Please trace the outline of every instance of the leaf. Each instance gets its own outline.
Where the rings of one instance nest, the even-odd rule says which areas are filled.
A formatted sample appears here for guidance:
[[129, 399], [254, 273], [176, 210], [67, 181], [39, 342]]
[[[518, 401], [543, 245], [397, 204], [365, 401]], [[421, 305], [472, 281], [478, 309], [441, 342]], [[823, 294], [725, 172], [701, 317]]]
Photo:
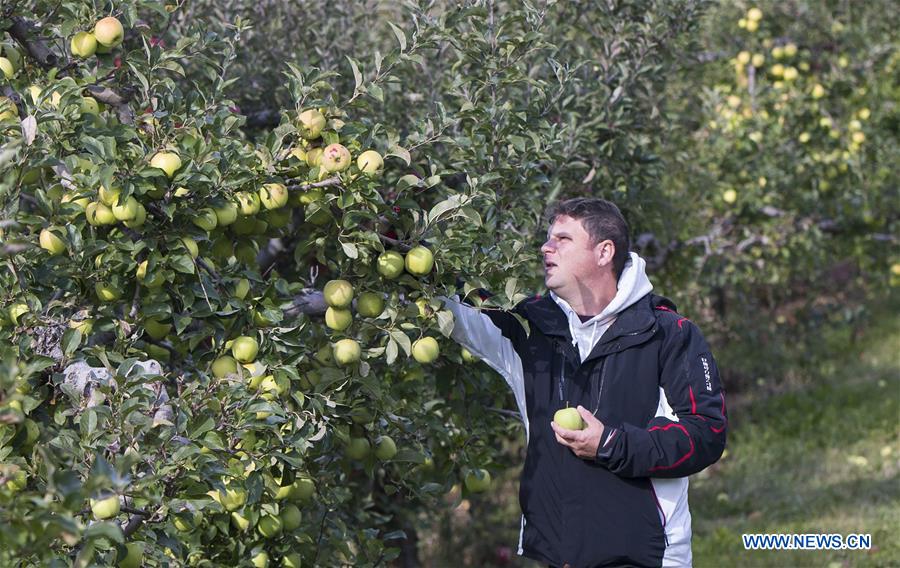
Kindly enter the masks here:
[[26, 145], [31, 145], [35, 138], [37, 130], [37, 123], [34, 115], [28, 115], [21, 123], [21, 127]]
[[405, 51], [407, 46], [407, 42], [405, 34], [399, 27], [389, 21], [388, 24], [391, 28], [397, 39], [399, 43], [401, 52]]
[[455, 194], [434, 206], [428, 213], [428, 224], [434, 223], [440, 216], [449, 211], [460, 207], [462, 199], [465, 199], [465, 196], [461, 194]]
[[79, 346], [83, 337], [81, 330], [69, 328], [64, 334], [61, 343], [61, 348], [65, 356], [71, 356]]
[[406, 334], [401, 331], [397, 330], [392, 330], [390, 333], [390, 337], [399, 344], [407, 356], [410, 356], [411, 352], [411, 342], [409, 338]]
[[449, 338], [454, 328], [454, 320], [453, 313], [449, 310], [442, 310], [436, 313], [439, 330], [444, 336]]
[[384, 102], [383, 92], [382, 88], [374, 84], [370, 84], [367, 88], [368, 93], [374, 98], [380, 102]]
[[84, 531], [84, 539], [89, 540], [97, 538], [105, 538], [113, 542], [120, 544], [124, 544], [124, 535], [121, 528], [117, 523], [111, 522], [99, 522], [91, 525]]
[[385, 351], [386, 357], [386, 361], [387, 365], [393, 364], [397, 357], [399, 353], [399, 349], [396, 341], [392, 338], [390, 338], [387, 343]]
[[341, 244], [343, 251], [347, 257], [353, 259], [357, 259], [359, 255], [358, 249], [355, 244], [349, 243], [341, 242]]
[[97, 413], [92, 409], [87, 409], [80, 419], [80, 426], [83, 438], [90, 438], [97, 426]]
[[355, 90], [358, 90], [362, 84], [363, 78], [361, 73], [356, 62], [348, 56], [346, 57], [349, 62], [351, 66], [354, 77], [355, 83]]
[[505, 293], [510, 302], [515, 295], [517, 288], [518, 280], [517, 278], [511, 278], [506, 281], [505, 288]]
[[395, 156], [400, 158], [404, 161], [407, 166], [409, 166], [411, 162], [411, 156], [409, 151], [402, 147], [398, 145], [393, 145], [388, 152], [385, 157], [390, 156]]

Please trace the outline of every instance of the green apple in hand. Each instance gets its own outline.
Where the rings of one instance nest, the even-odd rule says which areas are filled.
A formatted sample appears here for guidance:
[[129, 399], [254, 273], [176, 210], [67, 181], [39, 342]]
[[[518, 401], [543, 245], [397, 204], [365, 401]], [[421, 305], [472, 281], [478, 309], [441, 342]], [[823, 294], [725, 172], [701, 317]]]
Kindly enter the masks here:
[[576, 408], [570, 407], [558, 410], [557, 410], [554, 415], [553, 421], [558, 425], [567, 430], [582, 430], [586, 426], [581, 416]]

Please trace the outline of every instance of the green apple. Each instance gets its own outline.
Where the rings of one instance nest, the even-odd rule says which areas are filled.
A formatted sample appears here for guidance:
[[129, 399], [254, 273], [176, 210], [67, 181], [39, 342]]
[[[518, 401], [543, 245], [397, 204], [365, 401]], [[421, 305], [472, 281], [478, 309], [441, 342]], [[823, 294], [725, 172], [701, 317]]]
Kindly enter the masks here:
[[157, 288], [165, 283], [165, 277], [161, 270], [156, 270], [148, 279], [147, 274], [148, 265], [149, 263], [147, 259], [138, 264], [136, 271], [136, 277], [138, 281], [148, 288]]
[[135, 216], [133, 219], [124, 221], [123, 224], [127, 227], [132, 228], [136, 228], [140, 227], [145, 223], [147, 215], [145, 207], [142, 204], [138, 203], [137, 211]]
[[326, 118], [320, 111], [313, 109], [309, 109], [300, 113], [298, 117], [298, 125], [301, 137], [305, 139], [310, 140], [318, 138], [326, 125]]
[[122, 43], [124, 36], [124, 30], [120, 21], [117, 18], [109, 16], [97, 21], [94, 28], [93, 34], [97, 42], [101, 45], [108, 48], [115, 47]]
[[345, 455], [350, 459], [357, 460], [361, 460], [368, 456], [370, 449], [370, 443], [366, 438], [358, 437], [352, 437], [350, 440], [345, 450]]
[[314, 356], [317, 361], [323, 365], [330, 365], [334, 361], [333, 354], [333, 346], [329, 345], [325, 345], [318, 350]]
[[325, 171], [331, 173], [342, 172], [348, 169], [352, 160], [349, 150], [341, 144], [336, 143], [326, 146], [323, 150], [320, 165]]
[[97, 50], [97, 40], [91, 32], [79, 32], [72, 37], [72, 40], [69, 44], [72, 54], [83, 59], [92, 56]]
[[252, 216], [259, 212], [261, 204], [259, 194], [247, 191], [242, 191], [235, 194], [235, 197], [241, 214], [245, 216]]
[[259, 520], [257, 526], [258, 532], [265, 538], [270, 539], [275, 538], [281, 534], [283, 529], [283, 525], [282, 521], [278, 516], [270, 515], [264, 515]]
[[248, 363], [254, 361], [258, 352], [258, 343], [255, 338], [247, 336], [240, 336], [233, 341], [231, 348], [233, 357], [238, 361], [242, 363]]
[[384, 461], [392, 459], [397, 453], [397, 448], [395, 443], [391, 437], [387, 436], [381, 436], [376, 444], [375, 455], [378, 459]]
[[398, 277], [403, 273], [405, 265], [404, 257], [399, 252], [393, 251], [387, 251], [378, 256], [377, 262], [377, 269], [380, 275], [388, 279], [394, 279]]
[[85, 214], [87, 222], [94, 226], [100, 226], [113, 224], [116, 220], [110, 207], [100, 202], [90, 202], [85, 209]]
[[180, 241], [185, 248], [189, 253], [192, 259], [198, 258], [199, 254], [199, 248], [197, 242], [193, 238], [189, 237], [181, 237]]
[[372, 150], [368, 150], [360, 154], [357, 159], [357, 165], [360, 171], [367, 174], [374, 174], [378, 172], [382, 169], [384, 164], [382, 156], [376, 151]]
[[283, 184], [277, 183], [269, 183], [264, 185], [259, 191], [259, 198], [262, 205], [268, 210], [277, 209], [283, 207], [287, 204], [289, 195], [287, 189]]
[[324, 300], [328, 306], [336, 308], [346, 308], [350, 306], [353, 299], [354, 293], [352, 285], [347, 280], [332, 280], [327, 282], [323, 289]]
[[466, 474], [464, 480], [467, 490], [472, 493], [480, 493], [488, 490], [491, 485], [491, 477], [489, 472], [484, 469], [471, 469]]
[[168, 178], [172, 178], [177, 170], [182, 167], [182, 162], [178, 154], [171, 152], [158, 152], [151, 158], [150, 163], [151, 167], [160, 169], [164, 171]]
[[0, 70], [4, 75], [7, 79], [11, 79], [15, 74], [15, 69], [12, 62], [8, 58], [4, 57], [0, 57]]
[[315, 492], [315, 485], [311, 478], [305, 477], [301, 477], [296, 479], [292, 485], [291, 498], [301, 501], [307, 501], [312, 497]]
[[323, 148], [313, 148], [307, 152], [306, 159], [307, 163], [309, 167], [315, 167], [320, 166], [320, 162], [323, 154]]
[[302, 568], [302, 557], [297, 553], [290, 553], [282, 558], [282, 568]]
[[102, 282], [97, 282], [95, 285], [95, 292], [98, 298], [104, 303], [110, 303], [118, 300], [121, 296], [121, 291], [108, 283]]
[[251, 559], [251, 563], [254, 568], [268, 568], [269, 562], [269, 557], [266, 551], [258, 551]]
[[107, 188], [101, 185], [98, 191], [98, 198], [101, 203], [109, 207], [111, 207], [118, 203], [119, 197], [121, 195], [122, 189], [113, 187]]
[[250, 520], [239, 513], [239, 512], [235, 511], [231, 513], [231, 519], [232, 525], [240, 531], [244, 532], [248, 530], [250, 526]]
[[478, 358], [471, 353], [468, 349], [462, 348], [461, 352], [462, 360], [467, 363], [470, 363], [478, 361]]
[[238, 205], [232, 201], [226, 201], [225, 203], [213, 209], [217, 218], [217, 225], [224, 227], [233, 224], [238, 218]]
[[432, 252], [427, 248], [423, 246], [417, 246], [407, 252], [405, 260], [405, 267], [408, 272], [417, 276], [423, 276], [429, 274], [432, 270], [434, 261]]
[[173, 517], [173, 524], [178, 531], [183, 532], [191, 532], [196, 525], [194, 514], [180, 514]]
[[325, 314], [325, 323], [330, 328], [337, 331], [342, 331], [348, 328], [352, 322], [352, 314], [349, 309], [345, 309], [330, 307], [328, 307]]
[[245, 299], [250, 290], [250, 281], [246, 278], [241, 278], [235, 283], [234, 292], [234, 297], [241, 300]]
[[216, 213], [212, 208], [207, 207], [199, 210], [196, 215], [192, 218], [192, 222], [198, 227], [208, 232], [216, 228], [218, 221]]
[[144, 321], [144, 329], [151, 338], [158, 341], [163, 339], [172, 329], [172, 323], [164, 323], [155, 318], [149, 318]]
[[60, 255], [66, 251], [66, 242], [53, 231], [45, 228], [41, 230], [39, 237], [40, 247], [49, 252], [53, 256]]
[[570, 407], [558, 410], [554, 414], [553, 420], [556, 424], [567, 430], [582, 430], [586, 426], [581, 416], [576, 408]]
[[99, 115], [101, 110], [100, 106], [97, 100], [90, 96], [83, 96], [82, 101], [80, 106], [80, 110], [81, 114], [88, 114]]
[[300, 191], [296, 192], [296, 200], [297, 204], [305, 206], [322, 199], [324, 195], [321, 190], [313, 188], [305, 191]]
[[118, 568], [140, 568], [142, 564], [144, 552], [144, 543], [134, 542], [130, 542], [125, 545], [125, 552], [124, 557], [118, 560]]
[[295, 505], [289, 504], [281, 510], [279, 517], [280, 517], [284, 531], [291, 532], [297, 529], [301, 525], [302, 519], [302, 514], [299, 508]]
[[108, 497], [96, 500], [91, 499], [91, 507], [92, 513], [95, 519], [100, 520], [112, 518], [119, 514], [120, 510], [120, 501], [118, 495], [113, 495]]
[[352, 364], [360, 360], [361, 354], [361, 348], [357, 340], [349, 339], [342, 339], [336, 342], [333, 347], [333, 355], [334, 359], [339, 365], [344, 366]]
[[364, 317], [378, 317], [384, 310], [384, 301], [382, 295], [374, 292], [362, 292], [357, 301], [357, 310], [360, 315]]
[[226, 488], [224, 492], [220, 491], [218, 492], [218, 498], [214, 497], [228, 512], [232, 512], [243, 507], [246, 502], [247, 494], [244, 489], [236, 488]]
[[111, 209], [114, 217], [120, 221], [129, 221], [136, 218], [139, 210], [140, 204], [135, 197], [131, 196], [123, 201], [119, 200]]
[[424, 337], [413, 342], [411, 351], [414, 359], [419, 362], [425, 364], [434, 362], [439, 357], [439, 346], [437, 341], [432, 337]]

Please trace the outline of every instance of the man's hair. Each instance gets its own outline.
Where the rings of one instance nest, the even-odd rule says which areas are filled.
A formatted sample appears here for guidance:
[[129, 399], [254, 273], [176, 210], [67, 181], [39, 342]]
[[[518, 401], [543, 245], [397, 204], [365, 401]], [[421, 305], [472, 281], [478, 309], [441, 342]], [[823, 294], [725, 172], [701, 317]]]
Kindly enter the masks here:
[[598, 198], [574, 198], [555, 203], [549, 207], [545, 216], [548, 224], [552, 224], [558, 216], [567, 216], [580, 221], [592, 240], [592, 247], [604, 240], [611, 240], [615, 246], [615, 252], [613, 260], [614, 275], [618, 279], [621, 275], [628, 257], [630, 247], [629, 228], [619, 208], [612, 202]]

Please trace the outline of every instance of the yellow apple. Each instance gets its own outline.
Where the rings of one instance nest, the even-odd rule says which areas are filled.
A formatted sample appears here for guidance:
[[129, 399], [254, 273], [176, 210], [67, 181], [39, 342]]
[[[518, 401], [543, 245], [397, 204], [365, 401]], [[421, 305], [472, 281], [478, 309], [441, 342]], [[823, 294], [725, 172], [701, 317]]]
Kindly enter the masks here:
[[100, 226], [113, 224], [116, 220], [110, 207], [100, 202], [90, 202], [85, 209], [85, 214], [87, 222], [94, 226]]
[[376, 443], [375, 451], [375, 455], [379, 460], [386, 461], [392, 459], [397, 453], [397, 448], [395, 443], [391, 437], [382, 435]]
[[472, 493], [480, 493], [488, 490], [491, 485], [491, 477], [489, 472], [484, 469], [471, 469], [466, 474], [464, 479], [467, 490]]
[[150, 159], [150, 166], [164, 171], [168, 178], [172, 178], [177, 170], [182, 167], [182, 162], [178, 154], [171, 152], [158, 152]]
[[400, 276], [403, 272], [405, 266], [403, 257], [399, 252], [393, 251], [387, 251], [378, 256], [377, 262], [377, 269], [380, 275], [388, 279], [394, 279]]
[[148, 279], [147, 272], [149, 263], [147, 259], [138, 264], [136, 271], [136, 277], [138, 281], [148, 288], [156, 288], [162, 285], [165, 281], [164, 274], [159, 270], [155, 271]]
[[328, 145], [324, 148], [320, 162], [321, 167], [327, 172], [331, 173], [338, 172], [342, 172], [348, 169], [352, 160], [349, 150], [341, 144], [336, 143]]
[[98, 191], [98, 198], [101, 203], [109, 207], [114, 206], [118, 201], [122, 191], [121, 188], [114, 188], [116, 187], [107, 188], [101, 185]]
[[217, 218], [217, 225], [224, 227], [232, 224], [237, 220], [238, 214], [238, 205], [232, 201], [227, 201], [213, 209]]
[[283, 184], [277, 183], [267, 183], [259, 191], [259, 198], [262, 206], [269, 210], [276, 209], [283, 207], [287, 204], [289, 195], [287, 189]]
[[231, 348], [233, 357], [238, 361], [242, 363], [248, 363], [254, 361], [258, 352], [258, 342], [253, 337], [245, 336], [240, 336], [233, 341]]
[[65, 241], [50, 229], [42, 229], [39, 236], [39, 240], [40, 246], [54, 256], [60, 255], [66, 251], [66, 246]]
[[346, 366], [359, 361], [361, 354], [361, 348], [358, 342], [352, 339], [346, 338], [336, 342], [333, 347], [333, 355], [335, 362], [342, 366]]
[[93, 56], [97, 49], [97, 41], [93, 34], [83, 31], [75, 34], [72, 38], [70, 44], [70, 49], [73, 55], [82, 58]]
[[328, 307], [325, 314], [325, 323], [330, 328], [337, 331], [342, 331], [348, 328], [352, 322], [352, 314], [350, 310], [340, 308]]
[[139, 210], [140, 204], [135, 197], [131, 196], [123, 201], [119, 200], [111, 209], [114, 217], [120, 221], [129, 221], [136, 218]]
[[93, 34], [97, 43], [107, 48], [112, 48], [117, 46], [122, 43], [124, 36], [124, 30], [120, 21], [117, 18], [109, 16], [102, 19], [96, 22]]
[[235, 194], [236, 201], [239, 207], [240, 213], [245, 216], [252, 216], [259, 212], [260, 208], [260, 198], [258, 194], [247, 191], [242, 191]]
[[439, 357], [439, 346], [437, 341], [432, 337], [424, 337], [413, 342], [411, 350], [414, 359], [421, 363], [426, 364], [434, 362]]
[[96, 500], [91, 499], [91, 508], [94, 518], [98, 520], [108, 519], [114, 517], [120, 513], [120, 501], [118, 495], [113, 495], [108, 497]]
[[269, 557], [266, 551], [258, 551], [251, 559], [251, 563], [254, 568], [268, 568], [269, 562]]
[[353, 287], [348, 281], [339, 279], [330, 281], [324, 286], [323, 293], [325, 302], [328, 306], [336, 308], [345, 308], [349, 307], [353, 299], [354, 293]]
[[384, 310], [384, 301], [382, 295], [374, 292], [362, 292], [357, 301], [357, 310], [360, 315], [364, 317], [378, 317]]
[[763, 15], [762, 11], [758, 8], [755, 7], [748, 10], [746, 17], [748, 21], [753, 21], [757, 22], [762, 19]]
[[575, 407], [569, 407], [563, 409], [557, 410], [554, 415], [553, 420], [555, 423], [563, 428], [570, 430], [582, 430], [586, 426], [581, 416]]
[[243, 532], [248, 530], [250, 526], [250, 520], [239, 513], [239, 512], [235, 511], [231, 513], [231, 521], [233, 526], [239, 531]]
[[728, 204], [732, 204], [736, 202], [738, 195], [735, 189], [728, 189], [723, 192], [722, 197], [723, 201]]
[[313, 148], [307, 152], [306, 158], [307, 164], [311, 167], [315, 167], [320, 165], [320, 161], [323, 154], [323, 148]]
[[98, 298], [101, 302], [108, 303], [118, 300], [121, 296], [121, 291], [108, 283], [100, 282], [95, 283], [95, 292]]
[[135, 217], [132, 219], [124, 221], [123, 224], [127, 227], [132, 228], [136, 228], [140, 227], [145, 223], [147, 215], [146, 209], [142, 204], [138, 203], [137, 210]]
[[423, 246], [417, 246], [412, 249], [406, 254], [405, 263], [406, 270], [410, 273], [417, 276], [423, 276], [429, 274], [432, 270], [434, 261], [432, 252], [427, 248]]
[[227, 511], [232, 512], [241, 508], [246, 503], [247, 495], [246, 491], [244, 489], [236, 488], [226, 488], [224, 492], [220, 491], [218, 493], [218, 498], [214, 497]]
[[305, 139], [310, 140], [318, 138], [326, 125], [326, 118], [322, 113], [314, 109], [302, 111], [298, 117], [298, 125], [301, 137]]
[[8, 58], [4, 57], [0, 57], [0, 70], [4, 75], [7, 79], [11, 79], [15, 74], [15, 69], [12, 63]]
[[372, 150], [368, 150], [360, 154], [357, 159], [357, 165], [360, 171], [367, 174], [374, 174], [380, 171], [384, 165], [382, 156], [376, 151]]

